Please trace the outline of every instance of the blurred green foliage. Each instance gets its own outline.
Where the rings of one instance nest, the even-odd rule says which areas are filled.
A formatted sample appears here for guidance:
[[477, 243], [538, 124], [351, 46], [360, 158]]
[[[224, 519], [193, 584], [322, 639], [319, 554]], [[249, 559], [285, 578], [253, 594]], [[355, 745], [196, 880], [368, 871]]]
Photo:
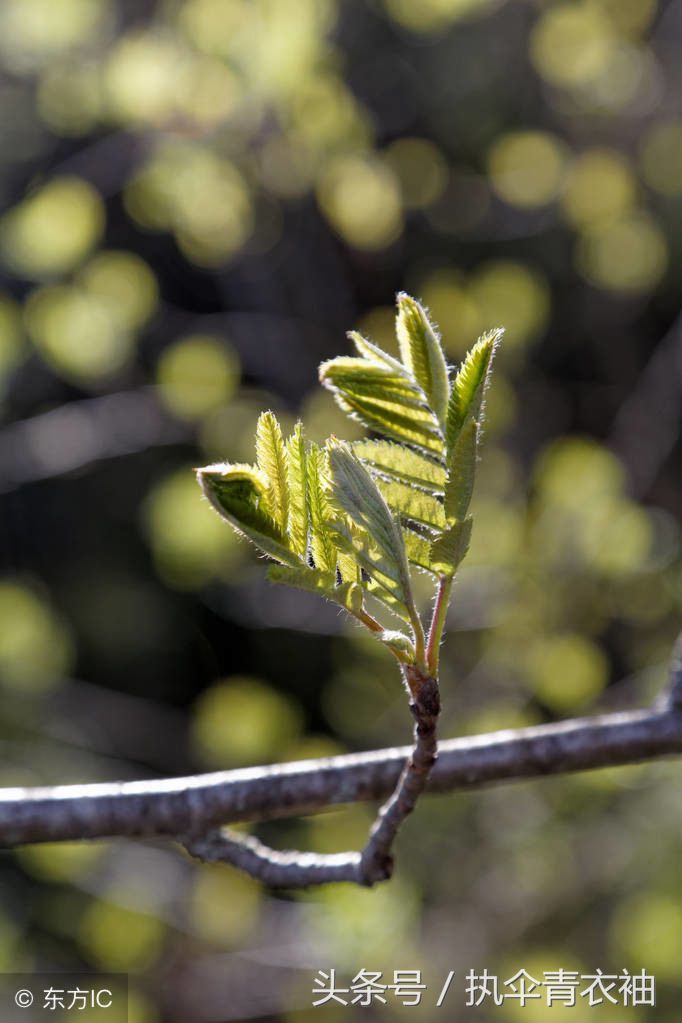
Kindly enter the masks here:
[[[484, 328], [506, 325], [477, 485], [473, 545], [456, 587], [443, 658], [444, 735], [502, 728], [651, 700], [660, 689], [682, 605], [680, 565], [679, 330], [663, 340], [679, 314], [682, 180], [682, 121], [676, 100], [682, 11], [678, 0], [357, 0], [299, 0], [294, 6], [272, 0], [5, 0], [0, 7], [0, 260], [0, 499], [3, 505], [0, 653], [2, 780], [7, 785], [157, 776], [407, 742], [410, 726], [393, 663], [330, 610], [264, 584], [262, 563], [197, 498], [191, 466], [219, 459], [249, 461], [257, 413], [272, 407], [288, 431], [300, 414], [312, 438], [360, 436], [316, 384], [317, 363], [343, 351], [343, 331], [355, 324], [387, 349], [393, 343], [393, 294], [404, 288], [428, 304], [454, 363]], [[131, 1023], [262, 1017], [297, 1023], [310, 1016], [312, 978], [318, 969], [422, 969], [430, 991], [414, 1018], [430, 1019], [445, 973], [485, 967], [506, 977], [519, 969], [650, 970], [660, 979], [656, 1021], [677, 1023], [682, 988], [679, 848], [682, 807], [675, 763], [623, 769], [423, 801], [400, 841], [397, 877], [374, 893], [335, 888], [294, 899], [276, 898], [227, 868], [197, 867], [164, 844], [119, 842], [23, 849], [2, 858], [0, 960], [3, 970], [84, 966], [131, 971]], [[360, 843], [372, 815], [364, 805], [261, 829], [271, 841], [329, 851]], [[491, 1018], [545, 1019], [532, 1005], [489, 1012]], [[490, 1017], [463, 1010], [462, 999], [446, 1003], [450, 1019]], [[615, 1012], [592, 1008], [589, 1019], [609, 1023]], [[396, 1015], [379, 1006], [367, 1018]]]

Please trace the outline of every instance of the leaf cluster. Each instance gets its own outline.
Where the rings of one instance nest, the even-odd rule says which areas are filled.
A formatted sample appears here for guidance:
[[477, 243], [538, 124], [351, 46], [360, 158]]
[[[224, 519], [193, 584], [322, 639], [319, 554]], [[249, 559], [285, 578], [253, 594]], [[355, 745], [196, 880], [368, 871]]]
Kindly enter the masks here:
[[274, 413], [266, 411], [259, 418], [256, 434], [256, 464], [212, 464], [196, 471], [203, 492], [220, 515], [275, 563], [269, 568], [269, 579], [315, 592], [336, 603], [365, 624], [403, 663], [425, 665], [424, 629], [414, 601], [411, 570], [425, 571], [440, 585], [448, 585], [467, 552], [473, 523], [469, 512], [479, 447], [485, 394], [501, 330], [494, 330], [480, 337], [456, 373], [448, 367], [437, 330], [419, 302], [405, 294], [398, 295], [396, 326], [400, 355], [398, 360], [356, 332], [348, 334], [357, 354], [322, 363], [319, 378], [345, 412], [377, 436], [350, 444], [331, 438], [322, 447], [306, 439], [301, 422], [286, 441]]

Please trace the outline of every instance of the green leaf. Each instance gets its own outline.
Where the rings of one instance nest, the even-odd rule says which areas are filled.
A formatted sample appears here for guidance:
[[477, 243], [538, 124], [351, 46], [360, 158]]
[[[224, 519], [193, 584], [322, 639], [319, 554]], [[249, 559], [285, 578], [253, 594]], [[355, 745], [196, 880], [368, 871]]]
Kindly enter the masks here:
[[358, 331], [349, 331], [347, 336], [353, 343], [359, 354], [371, 362], [386, 366], [396, 372], [403, 374], [405, 370], [399, 360], [387, 353], [377, 345], [365, 338]]
[[[275, 414], [266, 411], [259, 418], [256, 437], [257, 465], [213, 465], [197, 471], [205, 495], [224, 519], [277, 563], [268, 570], [270, 579], [320, 594], [354, 614], [405, 664], [429, 662], [429, 671], [437, 672], [435, 655], [444, 622], [445, 597], [439, 600], [428, 649], [413, 597], [410, 566], [443, 577], [452, 577], [468, 550], [472, 521], [468, 514], [473, 486], [484, 397], [494, 352], [502, 330], [483, 335], [464, 361], [450, 388], [447, 365], [437, 332], [421, 304], [402, 293], [398, 297], [397, 330], [402, 362], [356, 332], [349, 334], [358, 356], [333, 359], [320, 366], [320, 380], [333, 394], [342, 409], [387, 439], [358, 441], [353, 446], [331, 439], [324, 449], [306, 442], [300, 422], [285, 444]], [[401, 620], [398, 632], [382, 627], [382, 606]]]
[[450, 453], [450, 463], [444, 498], [445, 516], [449, 524], [466, 516], [472, 495], [475, 475], [479, 428], [477, 420], [469, 417], [460, 432]]
[[402, 445], [380, 440], [368, 440], [351, 443], [352, 450], [373, 472], [436, 493], [442, 493], [444, 489], [446, 474], [442, 465]]
[[[331, 500], [339, 516], [332, 525], [337, 550], [345, 553], [352, 564], [363, 569], [363, 588], [406, 622], [411, 623], [414, 611], [408, 570], [401, 529], [391, 515], [369, 475], [359, 462], [355, 461], [363, 474], [359, 493], [354, 493], [344, 481], [332, 479]], [[345, 488], [343, 499], [338, 501], [337, 488], [340, 482]], [[373, 496], [374, 510], [370, 502], [363, 502], [362, 493]]]
[[270, 411], [266, 411], [259, 417], [256, 434], [256, 450], [258, 467], [267, 479], [269, 504], [272, 516], [284, 534], [287, 530], [289, 510], [289, 486], [286, 453], [280, 426], [274, 414]]
[[389, 402], [399, 402], [410, 408], [417, 408], [425, 404], [426, 396], [420, 388], [398, 363], [395, 368], [373, 362], [363, 358], [349, 357], [339, 357], [322, 363], [319, 369], [320, 379], [323, 385], [346, 390], [361, 391], [370, 398]]
[[402, 632], [393, 630], [384, 630], [380, 633], [376, 633], [377, 638], [399, 656], [400, 660], [414, 661], [415, 655], [414, 645], [410, 639]]
[[437, 539], [431, 545], [430, 561], [434, 571], [443, 575], [453, 575], [464, 558], [469, 548], [472, 528], [472, 517], [456, 522], [450, 527]]
[[330, 469], [332, 480], [332, 503], [345, 514], [368, 539], [362, 550], [363, 556], [373, 559], [374, 551], [378, 553], [373, 570], [392, 580], [396, 585], [396, 596], [408, 606], [412, 606], [412, 600], [409, 573], [402, 533], [399, 525], [392, 515], [374, 480], [347, 444], [333, 440], [328, 447]]
[[380, 491], [390, 509], [399, 515], [401, 519], [406, 518], [414, 521], [439, 531], [446, 526], [446, 518], [443, 504], [434, 496], [414, 487], [401, 482], [388, 482], [378, 479], [377, 484]]
[[343, 582], [361, 583], [361, 574], [360, 565], [354, 553], [343, 546], [337, 547], [337, 567]]
[[198, 481], [205, 495], [213, 507], [239, 533], [251, 541], [262, 551], [277, 561], [296, 566], [300, 564], [299, 559], [287, 547], [286, 537], [270, 514], [267, 480], [259, 470], [249, 465], [216, 464], [196, 470]]
[[328, 467], [326, 454], [316, 444], [311, 444], [307, 460], [307, 475], [310, 522], [310, 539], [312, 556], [316, 567], [320, 570], [335, 573], [337, 562], [337, 551], [330, 527], [331, 511], [328, 504], [327, 492], [328, 486]]
[[426, 312], [419, 302], [404, 293], [400, 293], [397, 298], [398, 310], [396, 329], [403, 362], [424, 392], [441, 425], [445, 426], [449, 394], [449, 386], [447, 365], [438, 335]]
[[426, 404], [426, 397], [420, 387], [405, 373], [372, 363], [365, 359], [339, 358], [323, 363], [320, 368], [320, 379], [323, 385], [332, 392], [339, 406], [347, 413], [361, 422], [369, 429], [442, 456], [444, 449], [444, 440], [438, 420]]
[[281, 565], [272, 565], [268, 571], [268, 577], [273, 582], [286, 584], [312, 592], [317, 593], [355, 613], [362, 610], [363, 598], [361, 585], [354, 583], [342, 583], [338, 585], [335, 573], [324, 572], [306, 567], [294, 568]]
[[432, 541], [426, 538], [420, 534], [408, 528], [404, 528], [404, 539], [409, 563], [414, 565], [418, 568], [436, 574], [436, 570], [432, 567], [431, 554]]
[[376, 591], [379, 596], [383, 593], [391, 598], [386, 604], [409, 621], [409, 615], [403, 577], [396, 567], [394, 562], [386, 558], [383, 552], [372, 541], [364, 529], [360, 529], [350, 520], [337, 519], [332, 526], [335, 542], [340, 551], [345, 551], [354, 564], [359, 565], [371, 581], [362, 583], [371, 593]]
[[480, 422], [484, 395], [490, 376], [490, 372], [495, 352], [503, 333], [503, 329], [499, 328], [482, 335], [467, 355], [454, 380], [448, 408], [446, 428], [446, 440], [448, 452], [452, 449], [467, 418], [472, 417]]
[[473, 490], [484, 397], [496, 348], [502, 335], [502, 329], [497, 329], [482, 336], [468, 354], [454, 381], [448, 410], [448, 419], [446, 427], [448, 475], [444, 493], [445, 513], [449, 524], [464, 520], [467, 514]]
[[286, 443], [286, 458], [288, 473], [289, 501], [289, 512], [288, 535], [291, 548], [302, 557], [306, 556], [308, 545], [309, 515], [306, 447], [301, 422], [295, 425], [294, 433]]
[[375, 576], [367, 581], [363, 582], [363, 590], [373, 598], [379, 602], [393, 614], [407, 624], [411, 624], [411, 618], [410, 613], [403, 601], [398, 599], [392, 591], [381, 583]]

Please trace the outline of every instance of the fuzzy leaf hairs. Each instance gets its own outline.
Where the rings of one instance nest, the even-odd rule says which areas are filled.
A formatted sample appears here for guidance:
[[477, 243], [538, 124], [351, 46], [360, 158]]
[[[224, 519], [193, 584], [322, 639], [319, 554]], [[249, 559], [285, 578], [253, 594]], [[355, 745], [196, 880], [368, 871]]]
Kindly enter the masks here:
[[[400, 358], [395, 358], [353, 330], [349, 335], [357, 355], [332, 359], [320, 365], [320, 382], [333, 394], [340, 408], [376, 436], [349, 444], [331, 437], [322, 447], [306, 439], [301, 422], [286, 440], [274, 413], [265, 411], [256, 424], [256, 465], [218, 464], [196, 470], [203, 492], [217, 512], [273, 562], [268, 573], [271, 581], [310, 590], [338, 604], [386, 644], [402, 664], [413, 664], [435, 676], [451, 581], [467, 552], [473, 526], [469, 510], [479, 452], [485, 395], [502, 329], [491, 330], [479, 339], [455, 373], [449, 369], [438, 332], [421, 303], [401, 292], [397, 299], [396, 329]], [[416, 569], [430, 573], [442, 597], [427, 634], [414, 600], [411, 572]]]

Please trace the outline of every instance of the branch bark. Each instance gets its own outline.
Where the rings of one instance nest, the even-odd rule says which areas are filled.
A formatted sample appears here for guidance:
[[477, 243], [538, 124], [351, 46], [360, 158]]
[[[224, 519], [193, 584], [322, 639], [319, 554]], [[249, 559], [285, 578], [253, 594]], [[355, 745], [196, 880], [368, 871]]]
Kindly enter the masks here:
[[361, 853], [355, 852], [322, 855], [291, 850], [277, 851], [265, 845], [253, 836], [241, 834], [229, 828], [220, 828], [198, 837], [188, 836], [180, 839], [181, 843], [191, 855], [203, 862], [213, 863], [218, 862], [231, 864], [273, 888], [300, 888], [336, 882], [349, 882], [364, 885]]
[[[0, 790], [0, 844], [6, 848], [24, 843], [118, 837], [179, 837], [206, 831], [228, 822], [267, 820], [314, 813], [334, 805], [384, 798], [394, 789], [410, 749], [402, 747], [321, 759], [171, 779]], [[442, 741], [426, 792], [444, 793], [498, 783], [652, 760], [682, 753], [682, 646], [677, 646], [669, 691], [651, 709], [601, 715], [534, 727]]]
[[439, 684], [435, 678], [422, 676], [418, 671], [407, 668], [408, 685], [412, 694], [410, 709], [415, 721], [415, 746], [404, 767], [395, 790], [379, 812], [362, 854], [360, 866], [364, 883], [369, 885], [390, 878], [393, 868], [392, 846], [402, 824], [415, 808], [418, 799], [425, 789], [438, 756], [436, 732], [440, 708]]
[[405, 668], [405, 681], [411, 694], [410, 709], [415, 720], [415, 745], [410, 753], [392, 794], [379, 811], [363, 851], [324, 855], [295, 851], [280, 852], [265, 845], [256, 838], [227, 828], [218, 828], [178, 837], [189, 853], [204, 862], [228, 862], [273, 887], [297, 888], [342, 881], [368, 887], [392, 877], [394, 863], [391, 850], [401, 825], [414, 808], [427, 783], [437, 756], [436, 728], [440, 711], [440, 699], [437, 679], [424, 675], [412, 665]]

